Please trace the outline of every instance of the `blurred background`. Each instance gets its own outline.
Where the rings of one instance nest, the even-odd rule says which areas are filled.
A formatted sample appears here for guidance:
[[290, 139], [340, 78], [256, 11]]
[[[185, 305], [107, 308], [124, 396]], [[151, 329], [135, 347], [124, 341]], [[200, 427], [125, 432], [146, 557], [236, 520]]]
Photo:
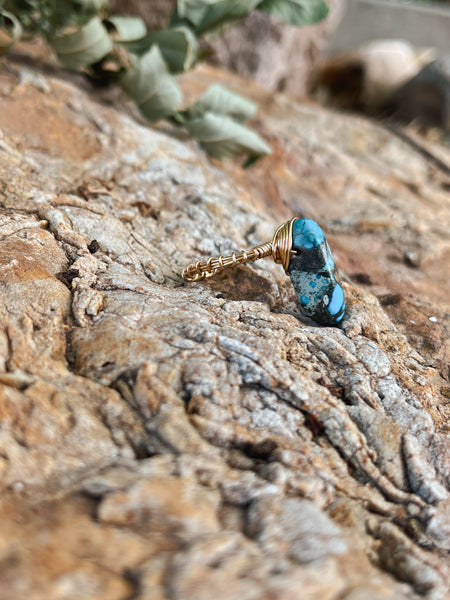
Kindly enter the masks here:
[[[313, 97], [321, 102], [341, 109], [362, 111], [376, 116], [389, 117], [408, 123], [414, 123], [426, 133], [448, 133], [450, 120], [450, 3], [446, 0], [424, 1], [412, 0], [328, 0], [329, 14], [324, 20], [315, 25], [300, 28], [288, 25], [270, 14], [255, 10], [243, 20], [226, 29], [207, 41], [210, 62], [255, 80], [259, 85], [270, 91], [284, 91], [297, 98]], [[110, 4], [111, 13], [140, 14], [151, 31], [166, 26], [175, 4], [174, 0], [113, 0]]]

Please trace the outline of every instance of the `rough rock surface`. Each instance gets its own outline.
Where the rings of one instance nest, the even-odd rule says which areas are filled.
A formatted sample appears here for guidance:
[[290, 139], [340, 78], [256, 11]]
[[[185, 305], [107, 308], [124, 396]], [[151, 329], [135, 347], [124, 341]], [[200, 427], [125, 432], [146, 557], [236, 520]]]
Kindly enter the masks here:
[[[140, 123], [131, 106], [46, 63], [17, 57], [0, 61], [0, 429], [0, 599], [65, 600], [235, 600], [392, 600], [448, 598], [450, 533], [449, 348], [449, 179], [427, 157], [372, 122], [246, 88], [263, 106], [255, 124], [274, 147], [274, 155], [246, 172], [234, 164], [212, 165], [195, 143]], [[261, 261], [207, 283], [184, 284], [179, 274], [188, 261], [269, 240], [277, 224], [293, 215], [314, 217], [324, 228], [346, 281], [348, 309], [341, 328], [320, 328], [303, 320], [287, 277], [271, 260]], [[185, 93], [199, 93], [207, 82], [226, 80], [239, 89], [243, 83], [205, 67], [184, 80]], [[449, 161], [445, 149], [428, 146], [428, 150]]]

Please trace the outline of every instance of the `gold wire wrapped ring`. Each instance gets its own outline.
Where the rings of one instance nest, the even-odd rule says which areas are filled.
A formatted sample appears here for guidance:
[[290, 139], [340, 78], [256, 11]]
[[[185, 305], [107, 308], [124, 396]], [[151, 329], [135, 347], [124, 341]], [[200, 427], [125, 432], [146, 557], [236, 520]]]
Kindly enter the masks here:
[[211, 257], [206, 261], [198, 261], [187, 266], [183, 271], [182, 275], [185, 280], [190, 282], [202, 280], [212, 277], [223, 270], [236, 267], [237, 265], [255, 261], [272, 255], [276, 263], [282, 264], [286, 272], [287, 271], [292, 253], [292, 231], [293, 223], [297, 219], [293, 218], [278, 227], [271, 242], [267, 242], [247, 250], [240, 251], [239, 253], [234, 252], [227, 256]]
[[299, 219], [293, 218], [278, 227], [271, 242], [267, 242], [256, 247], [226, 256], [212, 257], [205, 261], [201, 261], [188, 265], [183, 271], [183, 278], [191, 282], [209, 278], [223, 270], [268, 256], [272, 256], [276, 263], [282, 264], [286, 272], [290, 277], [303, 313], [315, 321], [323, 325], [336, 325], [344, 318], [345, 308], [344, 292], [336, 276], [334, 260], [323, 231], [316, 222], [307, 218]]

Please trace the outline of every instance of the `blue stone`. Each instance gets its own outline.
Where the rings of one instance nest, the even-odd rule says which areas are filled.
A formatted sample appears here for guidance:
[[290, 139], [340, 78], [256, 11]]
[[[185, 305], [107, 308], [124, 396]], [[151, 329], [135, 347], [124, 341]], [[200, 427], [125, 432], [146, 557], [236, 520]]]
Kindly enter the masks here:
[[345, 304], [344, 306], [344, 310], [336, 317], [335, 318], [333, 324], [337, 324], [338, 323], [343, 319], [345, 312]]
[[344, 302], [344, 293], [342, 288], [340, 284], [336, 284], [333, 291], [330, 301], [328, 305], [328, 311], [330, 315], [334, 316], [339, 313], [341, 309]]
[[327, 249], [327, 259], [323, 267], [324, 272], [325, 271], [333, 271], [335, 268], [335, 263], [327, 242], [325, 242]]
[[292, 247], [293, 253], [290, 260], [288, 271], [295, 291], [302, 307], [304, 314], [323, 325], [335, 325], [344, 317], [345, 305], [344, 292], [336, 278], [334, 260], [322, 230], [312, 219], [297, 219], [293, 224], [293, 242]]
[[310, 219], [304, 218], [306, 219], [298, 219], [294, 222], [292, 231], [293, 237], [293, 245], [310, 249], [318, 246], [325, 240], [325, 236], [322, 230], [317, 223]]

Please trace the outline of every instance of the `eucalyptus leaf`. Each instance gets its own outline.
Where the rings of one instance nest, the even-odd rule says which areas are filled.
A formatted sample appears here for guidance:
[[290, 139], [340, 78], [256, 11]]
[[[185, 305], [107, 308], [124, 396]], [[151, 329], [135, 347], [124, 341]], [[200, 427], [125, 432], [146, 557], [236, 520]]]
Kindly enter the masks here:
[[116, 33], [117, 41], [126, 42], [134, 41], [144, 37], [147, 33], [147, 28], [145, 22], [140, 17], [126, 16], [111, 16], [106, 21], [106, 26], [111, 25], [114, 29]]
[[177, 0], [175, 18], [178, 19], [184, 19], [194, 25], [197, 25], [201, 22], [208, 10], [210, 5], [216, 4], [218, 0]]
[[132, 57], [132, 66], [120, 80], [122, 87], [135, 101], [143, 115], [150, 121], [155, 121], [172, 115], [182, 100], [182, 95], [175, 78], [168, 72], [166, 64], [163, 59], [159, 47], [155, 45], [142, 58]]
[[271, 153], [271, 149], [262, 139], [259, 135], [227, 116], [210, 113], [206, 113], [201, 117], [191, 120], [186, 123], [186, 127], [191, 135], [198, 140], [201, 145], [210, 156], [219, 159], [229, 158], [244, 155], [248, 156], [251, 163], [263, 156]]
[[11, 12], [4, 10], [0, 10], [0, 29], [5, 29], [6, 31], [5, 39], [0, 38], [0, 54], [5, 53], [14, 43], [20, 39], [23, 30], [21, 25], [18, 19]]
[[183, 19], [191, 23], [196, 33], [200, 35], [210, 32], [225, 25], [244, 17], [259, 4], [261, 0], [189, 0], [179, 0], [177, 4], [177, 10], [175, 14], [175, 19]]
[[328, 8], [324, 0], [264, 0], [257, 6], [258, 10], [267, 12], [277, 17], [281, 20], [291, 25], [298, 26], [303, 26], [313, 24], [325, 18], [328, 13]]
[[192, 30], [187, 27], [178, 27], [178, 28], [156, 31], [150, 35], [155, 43], [160, 47], [163, 57], [168, 65], [171, 72], [179, 73], [193, 68], [197, 61], [198, 55], [198, 42]]
[[74, 69], [92, 64], [99, 61], [112, 50], [112, 43], [110, 38], [106, 29], [98, 17], [95, 17], [85, 25], [72, 32], [64, 33], [50, 37], [50, 42], [57, 54], [59, 59], [66, 67]]
[[194, 118], [201, 116], [207, 112], [228, 116], [239, 122], [242, 122], [252, 117], [255, 113], [257, 109], [256, 105], [252, 102], [237, 94], [230, 91], [219, 84], [214, 84], [202, 95], [188, 111], [190, 117]]
[[194, 66], [197, 61], [198, 53], [198, 45], [197, 40], [192, 30], [184, 26], [174, 28], [161, 30], [150, 33], [140, 39], [131, 42], [120, 44], [133, 53], [138, 55], [142, 55], [148, 51], [153, 45], [158, 45], [161, 51], [163, 57], [169, 69], [173, 73], [180, 73], [190, 69]]

